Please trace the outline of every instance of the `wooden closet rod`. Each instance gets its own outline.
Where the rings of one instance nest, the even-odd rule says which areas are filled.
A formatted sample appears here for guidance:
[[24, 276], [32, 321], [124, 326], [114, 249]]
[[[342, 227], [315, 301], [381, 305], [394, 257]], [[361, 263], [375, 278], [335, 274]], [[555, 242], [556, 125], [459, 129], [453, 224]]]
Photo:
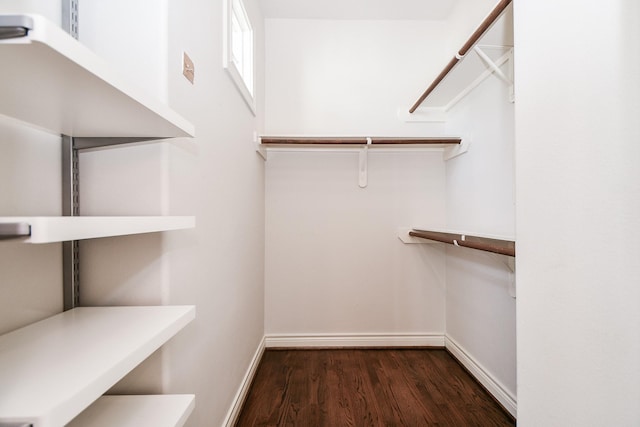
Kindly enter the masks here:
[[416, 110], [457, 64], [473, 47], [484, 34], [493, 24], [512, 1], [513, 0], [501, 0], [497, 5], [474, 32], [454, 57], [449, 62], [442, 71], [409, 110], [409, 113], [414, 113]]
[[440, 232], [423, 230], [411, 230], [409, 233], [410, 236], [417, 237], [469, 248], [495, 253], [515, 257], [515, 242], [513, 241], [488, 238], [476, 236]]
[[[264, 145], [359, 145], [368, 145], [368, 138], [364, 137], [266, 137], [262, 137], [260, 142]], [[387, 137], [386, 137], [371, 137], [371, 145], [408, 145], [417, 144], [430, 145], [457, 144], [461, 144], [461, 138], [442, 137], [426, 138]]]

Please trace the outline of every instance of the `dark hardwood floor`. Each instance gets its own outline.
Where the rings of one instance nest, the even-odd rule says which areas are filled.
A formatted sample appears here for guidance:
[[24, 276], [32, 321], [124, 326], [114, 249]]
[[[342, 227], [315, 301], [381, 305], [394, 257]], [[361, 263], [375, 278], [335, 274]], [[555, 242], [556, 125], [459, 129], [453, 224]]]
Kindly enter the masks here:
[[267, 350], [264, 354], [236, 426], [298, 426], [305, 427], [328, 426], [514, 426], [515, 422], [461, 366], [443, 349], [331, 349], [327, 350]]

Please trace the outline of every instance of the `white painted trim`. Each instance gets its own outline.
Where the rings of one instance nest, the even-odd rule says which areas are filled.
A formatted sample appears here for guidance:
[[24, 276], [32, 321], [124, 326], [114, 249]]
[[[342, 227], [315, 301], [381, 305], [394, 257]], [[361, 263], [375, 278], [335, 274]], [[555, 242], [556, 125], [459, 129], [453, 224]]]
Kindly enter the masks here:
[[[240, 72], [231, 58], [232, 47], [231, 44], [231, 19], [233, 8], [231, 2], [234, 0], [223, 0], [223, 6], [223, 67], [227, 72], [252, 114], [256, 116], [256, 103], [254, 94], [256, 85], [256, 67], [255, 56], [256, 36], [254, 31], [253, 35], [252, 50], [251, 55], [253, 56], [252, 65], [253, 69], [251, 79], [252, 77], [253, 93], [247, 86]], [[250, 20], [242, 4], [242, 11], [246, 18], [250, 25]]]
[[222, 425], [226, 427], [233, 427], [237, 421], [243, 405], [251, 386], [256, 372], [265, 350], [265, 338], [263, 337], [257, 348], [241, 384], [236, 394], [229, 410]]
[[499, 401], [505, 409], [515, 417], [517, 416], [517, 399], [506, 388], [502, 383], [498, 380], [465, 350], [462, 346], [449, 336], [445, 335], [444, 340], [446, 349], [484, 386], [495, 399]]
[[309, 334], [305, 335], [281, 334], [266, 335], [265, 340], [266, 348], [286, 348], [351, 347], [444, 347], [444, 335], [440, 333], [426, 333], [412, 334], [396, 333], [386, 334], [383, 333], [379, 334]]

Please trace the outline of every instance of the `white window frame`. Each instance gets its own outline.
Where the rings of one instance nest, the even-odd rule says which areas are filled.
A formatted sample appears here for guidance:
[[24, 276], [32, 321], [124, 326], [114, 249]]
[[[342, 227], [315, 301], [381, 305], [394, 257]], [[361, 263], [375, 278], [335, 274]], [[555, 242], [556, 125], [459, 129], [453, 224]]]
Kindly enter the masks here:
[[[254, 54], [255, 38], [251, 23], [247, 14], [242, 0], [222, 0], [224, 5], [223, 10], [223, 65], [254, 116], [256, 114], [255, 91], [255, 59]], [[242, 33], [240, 42], [242, 46], [240, 50], [242, 58], [234, 58], [233, 44], [234, 40], [238, 43], [238, 38], [234, 39], [233, 28], [234, 30], [233, 22], [234, 14]]]

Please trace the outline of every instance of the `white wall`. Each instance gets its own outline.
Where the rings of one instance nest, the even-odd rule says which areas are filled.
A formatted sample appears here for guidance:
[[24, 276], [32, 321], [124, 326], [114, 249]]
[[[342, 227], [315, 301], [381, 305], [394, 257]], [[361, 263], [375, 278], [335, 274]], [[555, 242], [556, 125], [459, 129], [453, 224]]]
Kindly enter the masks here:
[[[447, 48], [449, 54], [447, 60], [454, 56], [480, 24], [496, 5], [499, 0], [457, 0], [447, 22], [448, 24], [447, 29], [449, 36]], [[442, 66], [447, 64], [443, 62]]]
[[[508, 87], [495, 76], [490, 76], [450, 111], [447, 126], [449, 133], [472, 139], [468, 153], [446, 162], [446, 197], [447, 225], [448, 229], [511, 237], [515, 236], [514, 141], [514, 104], [510, 103]], [[516, 395], [516, 303], [509, 293], [511, 275], [505, 256], [488, 254], [470, 249], [448, 247], [446, 277], [447, 287], [446, 310], [446, 333], [496, 380], [513, 401]]]
[[516, 48], [516, 157], [518, 310], [518, 374], [519, 426], [566, 426], [637, 425], [640, 418], [640, 288], [637, 283], [640, 272], [640, 168], [640, 125], [640, 52], [636, 46], [640, 36], [640, 4], [631, 0], [616, 0], [605, 3], [543, 0], [534, 2], [517, 2], [515, 10]]
[[444, 23], [435, 21], [347, 21], [271, 19], [266, 21], [267, 35], [267, 66], [266, 131], [271, 134], [351, 135], [364, 136], [387, 135], [422, 136], [443, 131], [440, 127], [417, 124], [408, 125], [397, 119], [397, 108], [402, 107], [407, 110], [424, 89], [429, 78], [439, 72], [439, 63], [445, 62], [448, 54], [442, 41], [447, 28]]
[[107, 2], [100, 0], [80, 0], [79, 5], [79, 38], [83, 43], [105, 58], [113, 58], [116, 65], [126, 72], [130, 81], [163, 101], [167, 100], [167, 67], [169, 63], [167, 56], [167, 14], [168, 0], [111, 0]]
[[0, 13], [7, 14], [21, 14], [26, 13], [43, 15], [48, 19], [60, 25], [61, 22], [62, 8], [60, 0], [0, 0]]
[[[385, 153], [372, 150], [369, 155], [369, 181], [366, 189], [358, 188], [358, 154], [346, 152], [270, 153], [266, 173], [266, 330], [267, 336], [284, 335], [310, 336], [317, 334], [360, 336], [364, 334], [444, 334], [444, 252], [438, 248], [403, 245], [397, 238], [397, 228], [427, 220], [445, 224], [444, 165], [441, 153]], [[445, 24], [436, 22], [390, 21], [266, 20], [267, 64], [266, 134], [287, 135], [387, 136], [436, 135], [444, 133], [443, 124], [407, 124], [397, 119], [397, 107], [410, 105], [419, 94], [426, 74], [437, 72], [431, 60], [442, 57], [444, 50], [440, 41]]]
[[196, 63], [196, 84], [192, 89], [182, 75], [170, 72], [169, 87], [170, 100], [194, 121], [199, 135], [193, 143], [187, 141], [170, 147], [170, 208], [176, 212], [194, 212], [197, 216], [197, 230], [189, 234], [169, 236], [168, 251], [171, 261], [172, 301], [179, 303], [190, 301], [198, 303], [198, 323], [170, 348], [169, 365], [173, 375], [169, 383], [170, 389], [185, 392], [195, 387], [199, 408], [189, 421], [189, 426], [219, 425], [228, 410], [264, 334], [264, 161], [255, 151], [253, 131], [261, 131], [264, 112], [264, 30], [257, 0], [244, 1], [255, 32], [256, 48], [256, 77], [257, 117], [253, 116], [222, 66], [221, 3], [202, 0], [185, 5], [182, 1], [174, 0], [169, 2], [169, 60], [180, 59], [184, 49]]
[[307, 336], [318, 334], [360, 336], [364, 334], [442, 334], [444, 330], [444, 259], [442, 251], [428, 246], [410, 247], [397, 239], [397, 228], [410, 225], [423, 220], [444, 221], [444, 167], [440, 153], [370, 153], [369, 158], [369, 181], [366, 189], [359, 188], [357, 179], [358, 155], [354, 153], [272, 153], [267, 163], [266, 185], [266, 335], [292, 335]]

